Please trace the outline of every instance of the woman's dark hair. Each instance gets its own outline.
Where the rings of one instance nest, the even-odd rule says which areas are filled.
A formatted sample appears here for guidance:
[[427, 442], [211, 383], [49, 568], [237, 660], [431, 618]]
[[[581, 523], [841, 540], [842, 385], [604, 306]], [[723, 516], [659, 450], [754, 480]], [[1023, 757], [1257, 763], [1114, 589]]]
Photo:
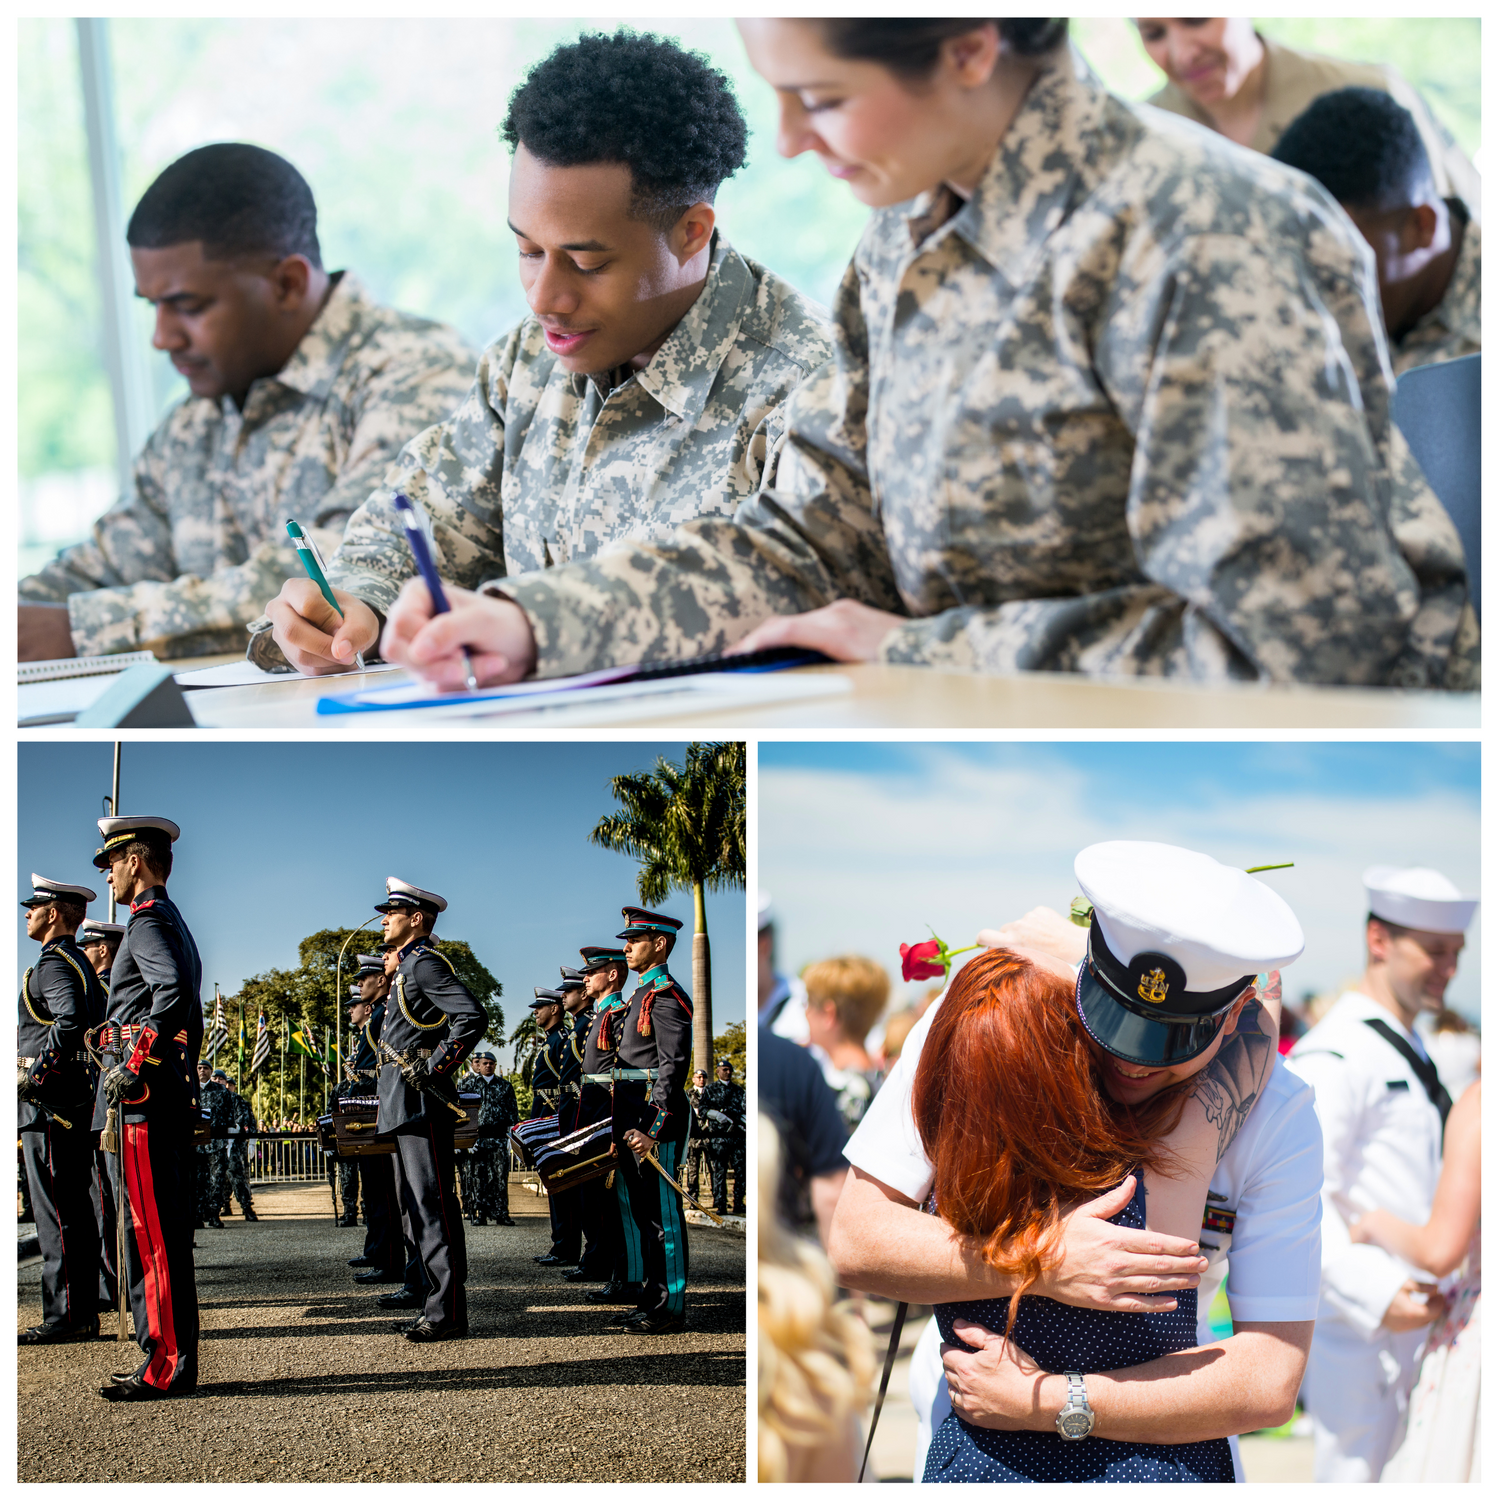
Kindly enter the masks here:
[[[881, 64], [900, 77], [912, 79], [926, 77], [935, 69], [943, 43], [985, 24], [982, 18], [952, 18], [948, 19], [821, 19], [820, 23], [826, 44], [836, 56]], [[1069, 19], [1008, 18], [995, 20], [1001, 39], [1010, 52], [1021, 57], [1040, 57], [1052, 51], [1067, 37]]]

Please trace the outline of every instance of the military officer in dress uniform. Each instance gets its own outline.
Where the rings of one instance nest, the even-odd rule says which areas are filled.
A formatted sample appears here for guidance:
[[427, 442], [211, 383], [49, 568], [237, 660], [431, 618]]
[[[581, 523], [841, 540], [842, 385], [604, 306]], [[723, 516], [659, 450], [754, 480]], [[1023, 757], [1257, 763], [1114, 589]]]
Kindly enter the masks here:
[[179, 827], [162, 816], [125, 816], [97, 820], [103, 843], [93, 862], [107, 873], [116, 901], [130, 906], [126, 932], [112, 970], [106, 1022], [106, 1061], [115, 1060], [100, 1082], [93, 1127], [103, 1130], [107, 1115], [123, 1103], [122, 1155], [126, 1196], [126, 1272], [137, 1340], [145, 1357], [135, 1370], [114, 1375], [101, 1394], [114, 1401], [147, 1400], [192, 1393], [197, 1387], [199, 1315], [192, 1254], [191, 1206], [192, 1132], [197, 1110], [197, 1081], [191, 1072], [202, 1044], [201, 961], [192, 936], [166, 889]]
[[[667, 961], [682, 924], [676, 919], [635, 906], [621, 910], [627, 925], [620, 934], [629, 967], [639, 978], [621, 1019], [614, 1090], [614, 1131], [621, 1162], [616, 1179], [631, 1280], [642, 1283], [636, 1310], [621, 1320], [627, 1331], [642, 1334], [672, 1333], [685, 1328], [685, 1292], [688, 1256], [684, 1203], [674, 1185], [689, 1122], [685, 1086], [690, 1062], [692, 1033], [692, 1001], [667, 971]], [[654, 1154], [666, 1174], [665, 1179], [647, 1158]]]
[[386, 881], [387, 900], [379, 905], [386, 939], [397, 945], [397, 966], [380, 1040], [378, 1133], [395, 1135], [397, 1185], [410, 1221], [428, 1288], [425, 1304], [415, 1319], [395, 1325], [410, 1342], [428, 1342], [468, 1336], [465, 1288], [467, 1266], [463, 1224], [456, 1195], [453, 1138], [459, 1108], [454, 1081], [466, 1057], [484, 1033], [486, 1018], [482, 1006], [459, 980], [451, 962], [438, 951], [431, 936], [436, 917], [448, 906], [444, 898], [392, 877]]
[[[558, 1114], [560, 1134], [566, 1133], [562, 1122], [574, 1112], [581, 1067], [572, 1057], [571, 1028], [564, 1026], [564, 990], [534, 986], [533, 1014], [546, 1039], [543, 1048], [534, 1059], [532, 1079], [533, 1095], [531, 1118]], [[580, 1231], [576, 1206], [570, 1193], [547, 1194], [551, 1229], [551, 1244], [546, 1254], [532, 1258], [540, 1265], [576, 1265], [580, 1256]], [[564, 1105], [569, 1106], [569, 1116], [564, 1116]]]
[[[403, 1282], [407, 1256], [400, 1225], [400, 1214], [392, 1158], [385, 1155], [355, 1157], [365, 1209], [366, 1235], [362, 1252], [349, 1262], [356, 1270], [355, 1282], [375, 1284]], [[350, 1090], [364, 1096], [376, 1093], [379, 1064], [376, 1042], [384, 1016], [389, 980], [380, 954], [358, 954], [357, 980], [351, 985], [349, 1015], [351, 1031]]]
[[[583, 1067], [587, 1040], [595, 1015], [584, 971], [567, 966], [560, 966], [565, 1021], [562, 1030], [566, 1038], [566, 1072], [564, 1078], [564, 1098], [559, 1113], [560, 1135], [571, 1135], [583, 1122], [580, 1110]], [[610, 1274], [607, 1253], [599, 1239], [598, 1215], [593, 1212], [596, 1194], [589, 1193], [596, 1183], [581, 1184], [563, 1196], [570, 1200], [566, 1205], [577, 1227], [580, 1244], [579, 1264], [563, 1274], [570, 1281], [608, 1281]]]
[[[100, 1149], [99, 1132], [93, 1130], [94, 1160], [91, 1195], [100, 1244], [100, 1271], [99, 1302], [101, 1311], [114, 1311], [117, 1292], [117, 1278], [115, 1262], [117, 1236], [114, 1169], [111, 1159]], [[109, 988], [109, 974], [125, 931], [124, 924], [86, 920], [79, 929], [77, 943], [98, 977], [107, 998]]]
[[1322, 1274], [1319, 1314], [1301, 1397], [1315, 1425], [1315, 1478], [1322, 1483], [1378, 1481], [1401, 1416], [1428, 1328], [1443, 1313], [1443, 1300], [1415, 1268], [1374, 1244], [1352, 1244], [1347, 1223], [1377, 1206], [1418, 1224], [1428, 1219], [1441, 1165], [1442, 1135], [1450, 1101], [1413, 1025], [1420, 1011], [1440, 1008], [1476, 904], [1434, 869], [1375, 866], [1365, 872], [1367, 968], [1358, 988], [1347, 992], [1293, 1048], [1287, 1065], [1313, 1088], [1324, 1147]]
[[[611, 1118], [613, 1078], [620, 1022], [624, 1011], [623, 991], [629, 972], [624, 950], [616, 946], [590, 946], [579, 949], [584, 962], [585, 987], [594, 1012], [585, 1037], [577, 1124], [578, 1128]], [[588, 1245], [580, 1262], [581, 1280], [607, 1279], [604, 1286], [586, 1293], [588, 1300], [604, 1304], [634, 1300], [625, 1253], [619, 1200], [608, 1177], [599, 1177], [577, 1187]]]
[[19, 1085], [18, 1126], [24, 1145], [25, 1169], [42, 1257], [42, 1323], [19, 1334], [21, 1345], [72, 1342], [95, 1338], [98, 1330], [99, 1232], [90, 1198], [93, 1146], [90, 1130], [94, 1073], [84, 1048], [84, 1034], [103, 1020], [106, 993], [73, 937], [96, 893], [88, 888], [32, 874], [33, 895], [25, 901], [28, 937], [41, 944], [41, 955], [25, 973], [20, 994], [18, 1043]]

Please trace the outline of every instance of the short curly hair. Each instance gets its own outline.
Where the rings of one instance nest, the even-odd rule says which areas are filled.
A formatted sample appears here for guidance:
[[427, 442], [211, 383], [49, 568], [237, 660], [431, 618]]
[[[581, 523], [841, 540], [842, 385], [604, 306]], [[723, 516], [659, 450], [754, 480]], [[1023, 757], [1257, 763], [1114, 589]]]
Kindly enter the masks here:
[[559, 47], [534, 67], [512, 94], [500, 134], [513, 151], [520, 143], [543, 162], [560, 167], [617, 161], [629, 167], [633, 185], [631, 214], [667, 231], [697, 201], [713, 202], [720, 184], [745, 164], [748, 131], [728, 78], [700, 54], [687, 51], [669, 39], [623, 29], [612, 34], [590, 33]]
[[1432, 189], [1433, 179], [1426, 150], [1412, 114], [1383, 91], [1362, 87], [1348, 87], [1320, 96], [1287, 126], [1271, 156], [1317, 179], [1343, 205], [1376, 212], [1411, 206]]

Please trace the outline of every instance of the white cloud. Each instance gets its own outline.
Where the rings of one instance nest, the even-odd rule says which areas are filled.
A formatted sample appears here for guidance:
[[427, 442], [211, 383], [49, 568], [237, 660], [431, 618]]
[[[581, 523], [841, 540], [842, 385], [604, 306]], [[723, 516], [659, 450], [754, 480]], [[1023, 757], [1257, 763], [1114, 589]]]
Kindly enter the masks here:
[[[1440, 869], [1466, 890], [1479, 890], [1478, 817], [1473, 801], [1451, 791], [1427, 791], [1408, 797], [1326, 796], [1226, 785], [1218, 803], [1189, 809], [1162, 803], [1118, 804], [1101, 813], [1091, 810], [1088, 774], [1037, 749], [1038, 769], [985, 768], [939, 745], [920, 752], [921, 775], [764, 768], [760, 774], [760, 873], [777, 911], [779, 964], [792, 973], [811, 960], [841, 951], [864, 952], [890, 967], [900, 1004], [898, 944], [926, 938], [928, 923], [952, 946], [971, 941], [974, 933], [1041, 903], [1064, 909], [1076, 893], [1071, 864], [1077, 849], [1104, 838], [1146, 838], [1198, 848], [1227, 863], [1248, 865], [1293, 860], [1296, 867], [1262, 877], [1293, 905], [1308, 937], [1307, 953], [1287, 974], [1288, 991], [1322, 990], [1355, 976], [1362, 966], [1363, 869], [1376, 862], [1426, 864]], [[1448, 997], [1457, 1008], [1478, 1016], [1478, 922]]]

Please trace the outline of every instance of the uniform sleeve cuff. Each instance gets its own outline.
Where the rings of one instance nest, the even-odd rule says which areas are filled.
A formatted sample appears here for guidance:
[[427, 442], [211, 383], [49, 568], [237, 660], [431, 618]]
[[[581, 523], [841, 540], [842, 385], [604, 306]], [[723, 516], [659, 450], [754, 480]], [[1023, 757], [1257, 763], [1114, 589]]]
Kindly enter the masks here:
[[75, 653], [80, 656], [136, 651], [140, 646], [139, 616], [126, 590], [99, 589], [69, 595], [67, 602], [70, 627]]
[[402, 588], [404, 580], [399, 581], [369, 570], [330, 563], [327, 576], [331, 586], [353, 595], [366, 604], [381, 617], [382, 626]]
[[1318, 1295], [1314, 1294], [1297, 1297], [1228, 1296], [1231, 1317], [1234, 1322], [1314, 1322], [1318, 1311]]
[[659, 1138], [662, 1129], [668, 1121], [669, 1116], [667, 1111], [658, 1110], [656, 1118], [646, 1133], [654, 1140]]
[[146, 1063], [155, 1061], [151, 1054], [157, 1040], [157, 1031], [149, 1026], [144, 1026], [138, 1038], [134, 1048], [125, 1066], [129, 1071], [138, 1075]]

